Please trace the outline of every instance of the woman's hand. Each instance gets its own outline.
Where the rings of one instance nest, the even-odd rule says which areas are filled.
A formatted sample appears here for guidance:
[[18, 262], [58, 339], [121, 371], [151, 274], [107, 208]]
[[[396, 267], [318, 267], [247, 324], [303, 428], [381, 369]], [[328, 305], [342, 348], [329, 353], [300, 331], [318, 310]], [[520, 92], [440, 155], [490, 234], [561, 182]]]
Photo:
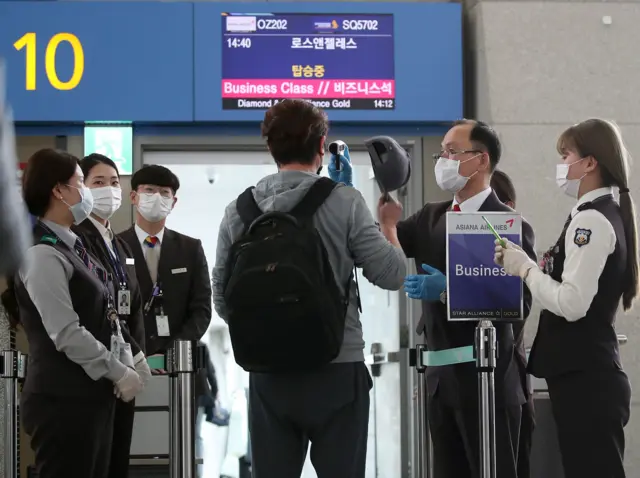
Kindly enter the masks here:
[[[498, 265], [504, 268], [507, 273], [512, 276], [518, 276], [524, 279], [526, 277], [526, 273], [533, 267], [537, 267], [537, 264], [523, 251], [521, 247], [505, 239], [499, 240], [496, 239], [495, 244], [496, 244], [494, 258], [494, 262]], [[501, 245], [504, 241], [505, 246]]]

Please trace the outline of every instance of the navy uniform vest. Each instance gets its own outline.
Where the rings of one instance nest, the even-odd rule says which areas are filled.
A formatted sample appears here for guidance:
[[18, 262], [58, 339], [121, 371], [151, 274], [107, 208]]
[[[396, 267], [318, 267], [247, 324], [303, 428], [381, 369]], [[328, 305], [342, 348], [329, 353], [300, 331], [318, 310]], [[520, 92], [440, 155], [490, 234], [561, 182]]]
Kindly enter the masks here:
[[[29, 347], [28, 366], [23, 393], [42, 393], [59, 396], [113, 396], [113, 384], [105, 378], [95, 381], [89, 377], [81, 366], [72, 361], [62, 352], [58, 351], [45, 329], [41, 317], [17, 273], [15, 287], [20, 314], [20, 321], [25, 331]], [[65, 256], [74, 268], [69, 287], [73, 308], [79, 318], [80, 325], [108, 348], [110, 344], [111, 328], [106, 317], [107, 299], [104, 286], [94, 273], [89, 270], [75, 252], [71, 250], [59, 241], [55, 244], [47, 242], [48, 246]], [[34, 228], [34, 243], [40, 245], [42, 237], [51, 234], [38, 223]], [[62, 275], [59, 280], [67, 280]]]
[[[614, 252], [608, 258], [598, 283], [598, 291], [584, 317], [575, 322], [570, 322], [545, 309], [541, 312], [538, 330], [530, 353], [528, 369], [531, 374], [540, 378], [550, 378], [573, 372], [615, 367], [621, 368], [618, 343], [614, 325], [616, 315], [624, 289], [624, 276], [627, 266], [627, 248], [623, 224], [618, 205], [610, 194], [580, 205], [578, 212], [593, 208], [603, 214], [612, 225], [617, 238]], [[550, 275], [555, 281], [561, 282], [565, 258], [565, 239], [570, 220], [568, 220], [558, 241], [544, 256], [544, 272]]]

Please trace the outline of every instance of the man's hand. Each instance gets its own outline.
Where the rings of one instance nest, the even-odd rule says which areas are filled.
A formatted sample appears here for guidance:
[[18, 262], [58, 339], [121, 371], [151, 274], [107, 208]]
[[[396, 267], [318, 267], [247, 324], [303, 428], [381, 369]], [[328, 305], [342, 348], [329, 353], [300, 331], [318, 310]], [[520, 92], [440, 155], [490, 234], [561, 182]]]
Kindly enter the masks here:
[[399, 201], [398, 201], [389, 194], [382, 194], [378, 203], [378, 217], [381, 227], [395, 227], [402, 217], [403, 208]]
[[414, 275], [410, 275], [405, 278], [404, 286], [407, 296], [412, 299], [434, 302], [440, 300], [442, 292], [446, 289], [446, 276], [438, 270], [426, 264], [422, 264], [422, 269], [427, 274]]

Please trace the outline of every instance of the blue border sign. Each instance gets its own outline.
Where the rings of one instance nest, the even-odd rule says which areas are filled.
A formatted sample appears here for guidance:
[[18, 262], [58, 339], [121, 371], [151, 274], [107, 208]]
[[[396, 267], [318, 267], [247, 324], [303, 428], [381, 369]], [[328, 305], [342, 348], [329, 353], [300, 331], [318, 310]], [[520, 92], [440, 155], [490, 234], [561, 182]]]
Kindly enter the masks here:
[[495, 236], [484, 220], [483, 215], [501, 237], [520, 245], [521, 241], [522, 218], [519, 214], [496, 212], [465, 213], [459, 212], [447, 212], [447, 305], [449, 321], [472, 321], [485, 320], [509, 322], [524, 320], [523, 307], [523, 287], [521, 278], [507, 275], [504, 269], [494, 263]]
[[[323, 28], [325, 18], [355, 20], [346, 26], [354, 43], [357, 28], [373, 28], [373, 23], [358, 21], [367, 18], [393, 18], [391, 43], [385, 43], [387, 70], [393, 62], [393, 74], [376, 72], [393, 78], [393, 92], [389, 93], [389, 85], [358, 84], [357, 79], [367, 80], [377, 59], [369, 55], [359, 57], [350, 51], [351, 59], [344, 67], [344, 78], [334, 71], [326, 78], [356, 81], [356, 90], [385, 91], [386, 98], [379, 98], [378, 107], [366, 111], [348, 108], [330, 110], [330, 120], [341, 122], [393, 122], [448, 123], [463, 115], [462, 5], [455, 3], [287, 3], [87, 2], [1, 1], [0, 6], [0, 54], [8, 63], [8, 95], [17, 122], [42, 123], [56, 122], [119, 121], [142, 123], [233, 122], [253, 122], [262, 120], [264, 109], [242, 110], [223, 109], [223, 13], [248, 14], [255, 12], [279, 17], [318, 15], [318, 28]], [[308, 61], [300, 54], [285, 61], [293, 77], [301, 69], [303, 77], [310, 66], [321, 65], [314, 50]], [[274, 57], [285, 53], [278, 42], [260, 45]], [[346, 34], [345, 26], [341, 23], [337, 29]], [[327, 66], [337, 64], [327, 56]], [[244, 41], [236, 50], [247, 49]], [[256, 78], [269, 72], [256, 72]]]

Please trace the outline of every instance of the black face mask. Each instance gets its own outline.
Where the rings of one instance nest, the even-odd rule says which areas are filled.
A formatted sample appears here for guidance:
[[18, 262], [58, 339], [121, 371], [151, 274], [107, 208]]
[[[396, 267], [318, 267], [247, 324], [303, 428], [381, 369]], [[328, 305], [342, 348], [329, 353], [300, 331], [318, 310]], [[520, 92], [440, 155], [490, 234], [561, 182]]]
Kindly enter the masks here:
[[323, 168], [322, 164], [317, 170], [316, 174], [319, 175], [320, 175], [323, 169]]

